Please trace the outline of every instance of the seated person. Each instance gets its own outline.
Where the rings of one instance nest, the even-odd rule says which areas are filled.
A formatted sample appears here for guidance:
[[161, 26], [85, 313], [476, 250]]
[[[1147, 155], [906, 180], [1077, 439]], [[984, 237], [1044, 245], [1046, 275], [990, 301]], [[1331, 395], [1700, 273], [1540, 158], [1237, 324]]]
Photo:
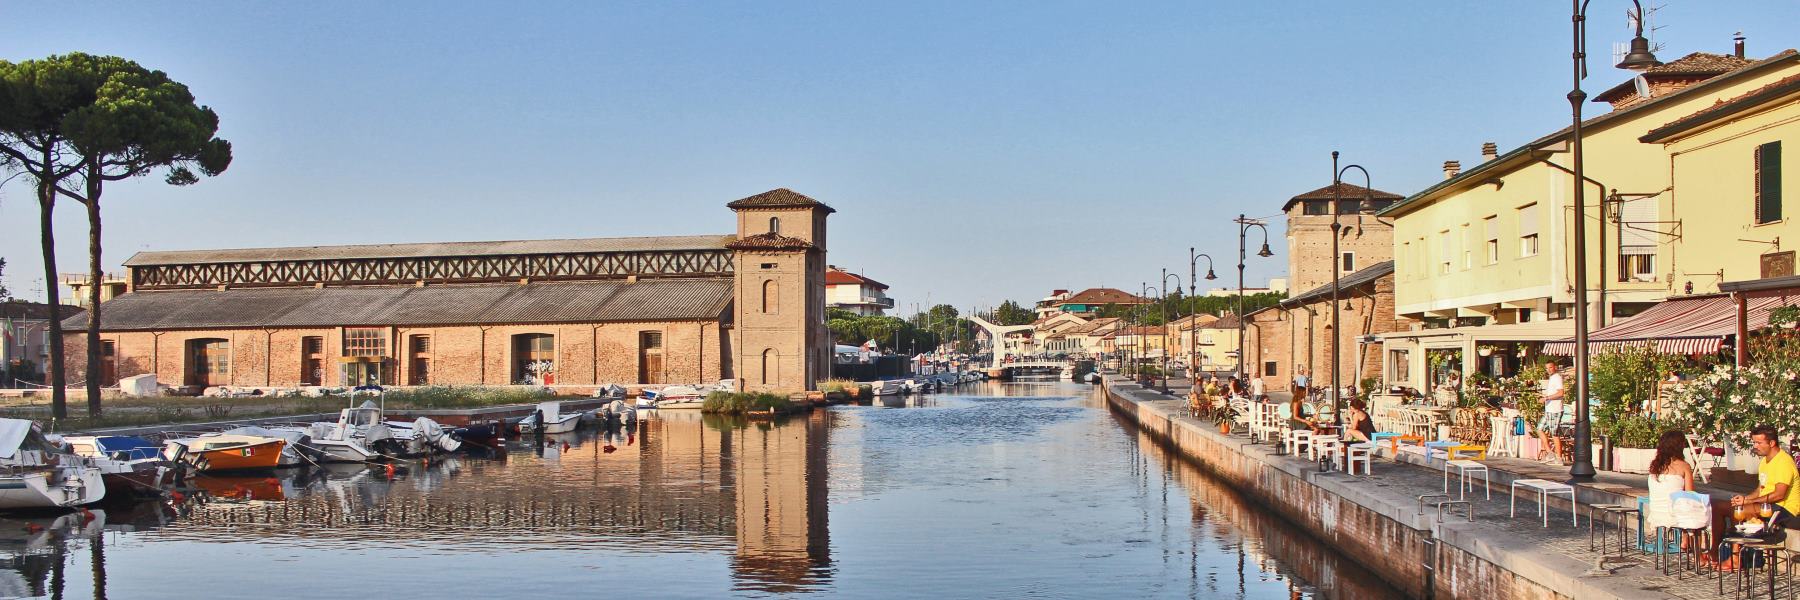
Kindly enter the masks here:
[[1366, 442], [1372, 441], [1372, 435], [1376, 432], [1371, 418], [1366, 412], [1366, 404], [1360, 398], [1352, 400], [1349, 408], [1346, 412], [1345, 431], [1345, 439], [1353, 441]]

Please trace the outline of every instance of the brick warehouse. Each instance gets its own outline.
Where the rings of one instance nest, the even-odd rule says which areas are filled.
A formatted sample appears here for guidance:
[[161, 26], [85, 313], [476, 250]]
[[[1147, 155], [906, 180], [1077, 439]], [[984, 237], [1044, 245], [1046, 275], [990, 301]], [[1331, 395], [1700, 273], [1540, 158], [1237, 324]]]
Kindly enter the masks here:
[[[160, 382], [193, 393], [210, 386], [268, 387], [382, 385], [507, 385], [534, 379], [548, 385], [699, 383], [734, 378], [745, 391], [807, 391], [828, 374], [831, 345], [824, 323], [827, 218], [835, 209], [797, 192], [779, 189], [727, 203], [736, 214], [736, 235], [363, 245], [249, 249], [140, 252], [125, 262], [129, 291], [100, 305], [103, 369], [111, 379], [153, 372]], [[85, 370], [85, 314], [64, 321], [69, 374]]]

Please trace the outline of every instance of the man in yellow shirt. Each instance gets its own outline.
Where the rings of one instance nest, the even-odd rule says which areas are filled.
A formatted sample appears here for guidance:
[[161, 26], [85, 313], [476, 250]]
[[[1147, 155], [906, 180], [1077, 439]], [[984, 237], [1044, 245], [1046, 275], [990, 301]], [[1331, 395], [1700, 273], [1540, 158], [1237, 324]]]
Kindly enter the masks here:
[[[1800, 470], [1797, 470], [1794, 458], [1779, 447], [1777, 430], [1764, 424], [1751, 430], [1752, 451], [1762, 458], [1759, 469], [1759, 485], [1753, 495], [1731, 497], [1732, 507], [1769, 503], [1773, 505], [1773, 515], [1766, 522], [1791, 526], [1790, 520], [1794, 514], [1800, 513]], [[1735, 558], [1723, 568], [1734, 571], [1742, 561], [1760, 560], [1760, 556], [1746, 550], [1738, 557], [1730, 557], [1730, 544], [1721, 544], [1719, 558], [1721, 562]]]

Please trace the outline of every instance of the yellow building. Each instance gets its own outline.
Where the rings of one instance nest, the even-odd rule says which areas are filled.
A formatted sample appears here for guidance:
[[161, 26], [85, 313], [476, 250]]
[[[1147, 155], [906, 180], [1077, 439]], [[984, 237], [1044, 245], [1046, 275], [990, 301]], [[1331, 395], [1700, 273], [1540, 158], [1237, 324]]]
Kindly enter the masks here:
[[[1676, 264], [1674, 239], [1696, 237], [1676, 224], [1669, 149], [1640, 141], [1647, 133], [1680, 118], [1800, 72], [1800, 57], [1790, 50], [1758, 62], [1736, 56], [1696, 53], [1644, 72], [1642, 85], [1628, 81], [1596, 97], [1615, 106], [1611, 112], [1586, 120], [1583, 126], [1586, 190], [1587, 248], [1574, 249], [1570, 131], [1566, 128], [1502, 154], [1486, 145], [1481, 163], [1464, 172], [1455, 161], [1445, 163], [1446, 180], [1377, 213], [1394, 221], [1396, 314], [1423, 324], [1414, 330], [1383, 335], [1385, 381], [1422, 389], [1451, 370], [1508, 374], [1542, 342], [1573, 336], [1574, 256], [1587, 256], [1593, 326], [1597, 328], [1650, 307], [1672, 293], [1683, 293], [1693, 268]], [[1437, 370], [1427, 369], [1427, 350], [1453, 354], [1436, 361]], [[1695, 285], [1716, 288], [1717, 277]]]
[[1235, 315], [1227, 314], [1215, 320], [1203, 322], [1198, 328], [1196, 345], [1200, 358], [1198, 367], [1205, 371], [1224, 371], [1237, 369], [1240, 345], [1239, 328], [1240, 319]]

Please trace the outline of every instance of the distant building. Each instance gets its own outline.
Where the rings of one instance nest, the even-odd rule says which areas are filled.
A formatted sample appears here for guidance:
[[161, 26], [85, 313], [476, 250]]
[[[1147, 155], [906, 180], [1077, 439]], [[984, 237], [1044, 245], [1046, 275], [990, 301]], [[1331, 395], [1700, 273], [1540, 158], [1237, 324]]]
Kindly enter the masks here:
[[[87, 273], [65, 273], [58, 276], [60, 283], [68, 288], [68, 293], [60, 298], [63, 304], [86, 307], [91, 305], [89, 286], [92, 279]], [[114, 273], [103, 273], [101, 281], [101, 303], [128, 292], [129, 282], [125, 276]]]
[[[0, 302], [0, 388], [15, 387], [17, 381], [40, 383], [44, 381], [49, 357], [49, 304], [15, 301]], [[62, 315], [69, 316], [81, 314], [83, 309], [63, 306]]]
[[[102, 357], [112, 377], [154, 373], [160, 382], [194, 391], [209, 386], [273, 387], [379, 385], [555, 385], [702, 383], [732, 378], [746, 391], [788, 392], [811, 389], [829, 374], [833, 351], [825, 324], [826, 220], [833, 208], [785, 188], [729, 202], [737, 224], [735, 234], [657, 237], [395, 244], [140, 252], [125, 261], [130, 290], [102, 304]], [[65, 352], [71, 381], [85, 368], [85, 315], [66, 320]]]
[[1071, 294], [1070, 290], [1060, 289], [1056, 289], [1048, 296], [1037, 302], [1034, 309], [1037, 315], [1040, 319], [1051, 315], [1058, 314], [1062, 312], [1057, 305], [1068, 298]]
[[1069, 295], [1051, 304], [1055, 311], [1064, 313], [1089, 314], [1097, 313], [1107, 306], [1125, 306], [1151, 304], [1150, 300], [1113, 288], [1091, 288]]
[[[1289, 292], [1288, 278], [1270, 278], [1266, 286], [1260, 287], [1247, 287], [1242, 290], [1244, 295], [1250, 295], [1266, 293], [1280, 293], [1285, 294]], [[1236, 296], [1240, 293], [1236, 287], [1216, 288], [1206, 291], [1208, 296], [1219, 297], [1227, 297]]]
[[886, 296], [886, 291], [889, 286], [864, 276], [841, 270], [835, 266], [830, 266], [826, 274], [826, 296], [827, 306], [844, 310], [863, 316], [884, 315], [886, 310], [895, 307], [894, 300]]

